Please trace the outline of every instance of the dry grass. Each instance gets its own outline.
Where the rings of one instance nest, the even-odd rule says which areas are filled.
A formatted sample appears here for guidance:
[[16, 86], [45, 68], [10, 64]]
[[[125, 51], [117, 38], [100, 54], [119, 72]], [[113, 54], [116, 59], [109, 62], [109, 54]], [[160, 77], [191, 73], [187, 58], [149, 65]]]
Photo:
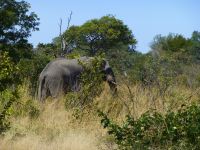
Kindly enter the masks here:
[[187, 87], [173, 86], [168, 87], [167, 90], [163, 91], [157, 87], [148, 87], [150, 88], [145, 87], [145, 88], [141, 85], [137, 85], [121, 84], [118, 88], [118, 96], [114, 97], [112, 97], [109, 93], [109, 87], [106, 86], [106, 87], [101, 96], [96, 99], [96, 102], [98, 102], [98, 107], [102, 109], [104, 112], [108, 112], [109, 113], [111, 117], [116, 118], [123, 119], [128, 113], [136, 118], [137, 118], [147, 111], [152, 109], [162, 113], [165, 113], [170, 110], [175, 110], [183, 104], [187, 105], [188, 104], [192, 104], [190, 103], [200, 101], [200, 88], [196, 89], [191, 89]]
[[90, 149], [95, 150], [99, 148], [96, 145], [96, 139], [94, 139], [94, 137], [86, 133], [78, 131], [79, 132], [73, 132], [72, 130], [72, 133], [64, 134], [65, 135], [60, 135], [53, 140], [51, 141], [45, 141], [41, 136], [33, 135], [27, 135], [24, 137], [19, 138], [15, 140], [4, 140], [1, 142], [1, 146], [2, 145], [0, 149], [5, 150], [67, 150], [86, 150]]
[[[74, 110], [66, 110], [64, 107], [64, 98], [57, 100], [48, 100], [44, 105], [36, 102], [40, 110], [40, 116], [36, 119], [30, 119], [27, 114], [13, 118], [11, 123], [12, 127], [0, 140], [0, 150], [67, 150], [94, 150], [99, 149], [104, 150], [109, 149], [114, 149], [115, 145], [113, 144], [112, 139], [109, 139], [105, 131], [100, 124], [100, 118], [98, 118], [96, 111], [97, 108], [105, 112], [117, 122], [121, 122], [128, 113], [132, 115], [136, 118], [140, 116], [143, 113], [150, 109], [156, 109], [157, 111], [165, 113], [169, 109], [175, 109], [182, 104], [191, 102], [191, 97], [194, 101], [198, 101], [200, 96], [199, 93], [188, 88], [180, 87], [171, 87], [162, 94], [158, 88], [145, 88], [140, 85], [129, 85], [123, 84], [118, 87], [118, 95], [114, 97], [110, 94], [108, 85], [105, 85], [105, 89], [101, 95], [89, 106], [83, 110], [81, 119], [74, 119]], [[26, 94], [28, 93], [26, 86], [22, 86], [20, 91], [22, 100], [24, 102], [31, 98]]]
[[100, 147], [105, 147], [99, 143], [99, 139], [101, 135], [98, 133], [105, 134], [102, 130], [98, 121], [94, 122], [91, 121], [87, 124], [78, 120], [73, 119], [71, 111], [66, 111], [64, 107], [60, 102], [56, 101], [52, 102], [52, 101], [42, 105], [41, 108], [41, 113], [38, 119], [31, 119], [28, 117], [18, 117], [12, 119], [12, 126], [10, 130], [6, 133], [5, 137], [0, 140], [0, 145], [1, 145], [0, 149], [5, 150], [47, 150], [78, 150], [86, 150], [90, 149], [95, 150]]

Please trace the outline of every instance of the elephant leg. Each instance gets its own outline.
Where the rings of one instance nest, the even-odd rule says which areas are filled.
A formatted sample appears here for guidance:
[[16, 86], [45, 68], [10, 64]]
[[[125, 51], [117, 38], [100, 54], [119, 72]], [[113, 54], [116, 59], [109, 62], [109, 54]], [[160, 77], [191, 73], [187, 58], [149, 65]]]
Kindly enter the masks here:
[[80, 91], [80, 84], [77, 82], [75, 82], [71, 89], [74, 93], [75, 92]]
[[75, 77], [70, 76], [72, 77], [68, 76], [69, 77], [64, 76], [66, 77], [62, 80], [64, 81], [63, 86], [64, 91], [65, 95], [68, 91], [76, 92], [80, 90], [80, 84], [79, 79], [76, 75]]
[[58, 78], [50, 80], [49, 84], [48, 82], [49, 91], [50, 95], [54, 98], [58, 97], [59, 94], [63, 92], [63, 81], [61, 79]]
[[46, 83], [47, 85], [46, 81], [46, 77], [42, 77], [44, 78], [41, 78], [39, 85], [38, 96], [39, 100], [44, 101], [47, 97], [47, 87]]
[[80, 85], [79, 78], [78, 77], [74, 77], [71, 82], [71, 90], [74, 92], [80, 91]]
[[44, 101], [42, 100], [46, 99], [47, 95], [46, 97], [47, 89], [45, 88], [43, 88], [41, 92], [41, 100]]

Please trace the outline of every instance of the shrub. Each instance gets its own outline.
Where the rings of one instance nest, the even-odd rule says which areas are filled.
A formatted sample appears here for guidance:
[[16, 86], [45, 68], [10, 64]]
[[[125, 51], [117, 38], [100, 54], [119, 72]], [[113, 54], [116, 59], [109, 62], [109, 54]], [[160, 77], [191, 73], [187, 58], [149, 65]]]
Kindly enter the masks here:
[[[14, 102], [15, 102], [18, 97], [18, 94], [16, 89], [14, 89], [14, 86], [19, 80], [16, 79], [15, 76], [18, 69], [11, 60], [7, 52], [3, 52], [5, 53], [0, 53], [0, 134], [4, 133], [10, 126], [10, 121], [9, 123], [8, 117], [10, 114], [11, 107], [13, 103]], [[12, 89], [8, 88], [11, 87], [12, 87]]]
[[65, 104], [67, 108], [72, 107], [82, 107], [92, 102], [94, 98], [95, 97], [99, 95], [101, 93], [102, 89], [103, 74], [100, 69], [101, 65], [102, 65], [103, 57], [102, 55], [94, 57], [89, 63], [85, 62], [79, 62], [83, 67], [84, 68], [84, 72], [81, 75], [80, 79], [81, 87], [80, 91], [76, 93], [71, 93], [73, 92], [68, 93], [66, 97], [67, 97], [66, 102]]
[[102, 116], [101, 123], [104, 128], [108, 128], [108, 134], [114, 135], [115, 141], [118, 145], [120, 149], [128, 150], [135, 149], [194, 149], [200, 149], [200, 106], [194, 104], [190, 106], [184, 106], [176, 112], [169, 112], [164, 115], [154, 111], [149, 111], [145, 113], [139, 118], [137, 120], [128, 115], [126, 121], [120, 126], [110, 120], [107, 115], [99, 111], [99, 116]]
[[[4, 133], [4, 132], [10, 128], [10, 123], [8, 118], [11, 114], [12, 110], [11, 108], [13, 103], [17, 100], [18, 97], [19, 99], [18, 94], [16, 90], [12, 92], [11, 92], [6, 100], [5, 104], [2, 106], [1, 107], [0, 112], [0, 135]], [[0, 95], [1, 101], [2, 99], [2, 95]], [[3, 105], [2, 104], [1, 102], [0, 105]], [[1, 94], [3, 93], [2, 91]]]
[[15, 83], [16, 83], [20, 80], [17, 80], [17, 78], [15, 78], [19, 70], [14, 64], [11, 59], [8, 55], [8, 52], [1, 52], [0, 55], [0, 91], [3, 91], [4, 90]]

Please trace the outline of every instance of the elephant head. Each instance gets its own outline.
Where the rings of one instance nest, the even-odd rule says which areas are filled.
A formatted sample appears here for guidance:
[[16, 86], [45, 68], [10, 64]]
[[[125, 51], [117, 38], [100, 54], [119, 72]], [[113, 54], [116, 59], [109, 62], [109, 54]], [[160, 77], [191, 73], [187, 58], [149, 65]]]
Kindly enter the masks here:
[[114, 73], [107, 60], [104, 60], [102, 66], [104, 77], [103, 79], [105, 80], [103, 81], [107, 81], [111, 90], [113, 93], [113, 94], [117, 92], [117, 86], [115, 77]]

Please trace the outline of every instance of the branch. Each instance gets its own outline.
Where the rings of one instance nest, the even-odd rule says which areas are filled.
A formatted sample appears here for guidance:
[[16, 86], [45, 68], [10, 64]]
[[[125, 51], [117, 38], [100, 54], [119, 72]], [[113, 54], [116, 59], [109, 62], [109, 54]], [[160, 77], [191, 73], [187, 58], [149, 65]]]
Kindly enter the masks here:
[[[60, 31], [59, 36], [61, 41], [60, 45], [61, 43], [61, 47], [60, 50], [61, 48], [60, 56], [64, 54], [64, 53], [68, 53], [68, 49], [67, 51], [68, 47], [69, 44], [64, 40], [66, 39], [62, 36], [64, 36], [62, 33], [62, 19], [60, 19], [59, 28], [59, 33]], [[67, 26], [67, 31], [69, 28], [72, 15], [72, 11], [71, 10], [70, 15], [68, 19]]]
[[61, 50], [63, 50], [64, 45], [63, 41], [62, 30], [62, 19], [60, 19], [59, 30], [60, 31], [59, 36], [61, 40]]
[[67, 28], [68, 31], [70, 24], [72, 15], [72, 11], [71, 10], [70, 15], [68, 19], [68, 23]]

